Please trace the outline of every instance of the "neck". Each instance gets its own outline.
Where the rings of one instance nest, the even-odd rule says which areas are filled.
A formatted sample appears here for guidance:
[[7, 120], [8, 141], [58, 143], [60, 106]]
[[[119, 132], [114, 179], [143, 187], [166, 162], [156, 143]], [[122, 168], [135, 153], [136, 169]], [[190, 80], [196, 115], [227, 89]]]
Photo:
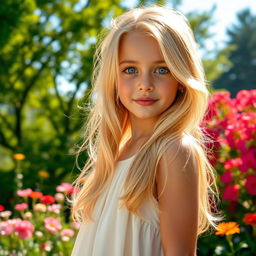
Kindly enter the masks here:
[[134, 117], [132, 117], [130, 118], [131, 122], [131, 142], [135, 142], [142, 139], [146, 139], [150, 137], [152, 135], [154, 127], [156, 123], [156, 119], [141, 119]]

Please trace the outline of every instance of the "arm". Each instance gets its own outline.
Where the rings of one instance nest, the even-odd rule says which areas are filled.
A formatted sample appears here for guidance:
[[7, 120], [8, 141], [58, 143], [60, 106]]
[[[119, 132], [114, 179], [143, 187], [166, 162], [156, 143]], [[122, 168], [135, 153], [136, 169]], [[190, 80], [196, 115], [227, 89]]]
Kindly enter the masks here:
[[168, 148], [160, 160], [157, 171], [156, 178], [159, 208], [160, 212], [160, 225], [161, 241], [165, 255], [166, 256], [195, 256], [196, 252], [198, 220], [198, 170], [194, 154], [193, 154], [189, 144], [175, 142], [175, 143], [168, 147]]

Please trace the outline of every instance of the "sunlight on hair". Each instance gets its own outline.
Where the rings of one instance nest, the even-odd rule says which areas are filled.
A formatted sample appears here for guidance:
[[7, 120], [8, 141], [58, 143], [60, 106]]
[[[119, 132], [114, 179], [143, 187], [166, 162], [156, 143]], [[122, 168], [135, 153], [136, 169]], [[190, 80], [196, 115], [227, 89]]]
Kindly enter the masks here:
[[[112, 27], [104, 38], [98, 45], [94, 58], [95, 64], [92, 85], [94, 99], [91, 106], [87, 109], [88, 119], [83, 143], [77, 152], [77, 157], [84, 149], [88, 151], [89, 158], [74, 184], [76, 188], [72, 201], [72, 217], [78, 221], [92, 220], [93, 209], [98, 199], [110, 184], [115, 172], [116, 163], [120, 149], [131, 136], [131, 126], [128, 113], [124, 106], [116, 101], [116, 94], [118, 65], [118, 52], [120, 39], [123, 34], [128, 33], [137, 29], [149, 31], [157, 41], [162, 52], [166, 63], [171, 72], [184, 89], [183, 93], [177, 93], [174, 103], [165, 111], [161, 115], [155, 126], [152, 136], [148, 140], [140, 149], [130, 167], [124, 185], [124, 192], [121, 200], [129, 211], [140, 216], [140, 207], [144, 201], [148, 200], [158, 209], [153, 194], [154, 180], [158, 163], [169, 145], [175, 142], [182, 142], [189, 146], [197, 161], [199, 176], [199, 194], [200, 198], [198, 236], [209, 229], [210, 225], [215, 229], [217, 221], [222, 219], [218, 214], [217, 210], [210, 205], [210, 201], [214, 203], [218, 198], [218, 192], [215, 180], [215, 171], [207, 158], [208, 149], [205, 145], [210, 139], [201, 131], [200, 124], [207, 109], [209, 93], [206, 86], [205, 76], [194, 35], [186, 18], [179, 12], [166, 7], [151, 6], [132, 9], [112, 21]], [[83, 183], [84, 178], [87, 182]]]

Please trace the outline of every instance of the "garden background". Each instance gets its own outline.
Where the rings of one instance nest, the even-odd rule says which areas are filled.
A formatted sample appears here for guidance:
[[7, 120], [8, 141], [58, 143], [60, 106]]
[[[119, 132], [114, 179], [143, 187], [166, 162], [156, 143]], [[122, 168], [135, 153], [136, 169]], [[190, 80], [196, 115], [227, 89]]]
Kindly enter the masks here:
[[[52, 0], [1, 0], [0, 9], [0, 189], [0, 255], [69, 255], [80, 224], [69, 221], [69, 211], [65, 198], [71, 194], [73, 189], [71, 183], [79, 172], [75, 162], [75, 151], [81, 142], [86, 116], [82, 108], [88, 104], [91, 85], [91, 77], [95, 44], [103, 28], [108, 28], [112, 17], [119, 15], [131, 7], [156, 3], [165, 4], [179, 9], [183, 1], [178, 0], [168, 1], [135, 1], [133, 6], [127, 5], [127, 1], [111, 0], [100, 1]], [[239, 11], [233, 25], [227, 28], [228, 40], [220, 48], [217, 41], [215, 49], [207, 50], [207, 43], [216, 37], [208, 29], [215, 24], [215, 16], [216, 6], [212, 6], [208, 11], [192, 11], [184, 14], [189, 18], [200, 48], [212, 98], [209, 105], [209, 112], [203, 123], [205, 130], [217, 142], [208, 146], [214, 149], [209, 157], [217, 172], [217, 180], [221, 198], [219, 208], [225, 216], [224, 224], [220, 225], [217, 233], [203, 235], [198, 242], [198, 255], [256, 255], [256, 92], [256, 16], [249, 8]], [[77, 161], [80, 167], [86, 162], [87, 154], [81, 154]]]

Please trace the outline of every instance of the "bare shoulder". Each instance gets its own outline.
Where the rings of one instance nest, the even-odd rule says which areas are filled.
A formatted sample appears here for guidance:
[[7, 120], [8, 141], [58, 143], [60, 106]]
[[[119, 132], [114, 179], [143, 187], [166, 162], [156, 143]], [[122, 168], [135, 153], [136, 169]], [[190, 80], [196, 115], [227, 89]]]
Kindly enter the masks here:
[[169, 172], [177, 172], [179, 173], [183, 171], [187, 173], [187, 175], [192, 175], [195, 171], [197, 174], [196, 165], [196, 158], [195, 154], [197, 146], [192, 138], [186, 137], [185, 138], [178, 140], [175, 141], [169, 144], [166, 150], [160, 160], [159, 164], [159, 168], [158, 168], [160, 172], [166, 171], [166, 167], [167, 168]]
[[186, 139], [177, 141], [170, 144], [161, 158], [158, 164], [156, 178], [158, 201], [160, 213], [160, 225], [161, 237], [164, 250], [167, 255], [194, 255], [196, 247], [198, 220], [199, 197], [198, 188], [198, 168], [195, 156], [195, 145], [193, 145], [193, 140]]

